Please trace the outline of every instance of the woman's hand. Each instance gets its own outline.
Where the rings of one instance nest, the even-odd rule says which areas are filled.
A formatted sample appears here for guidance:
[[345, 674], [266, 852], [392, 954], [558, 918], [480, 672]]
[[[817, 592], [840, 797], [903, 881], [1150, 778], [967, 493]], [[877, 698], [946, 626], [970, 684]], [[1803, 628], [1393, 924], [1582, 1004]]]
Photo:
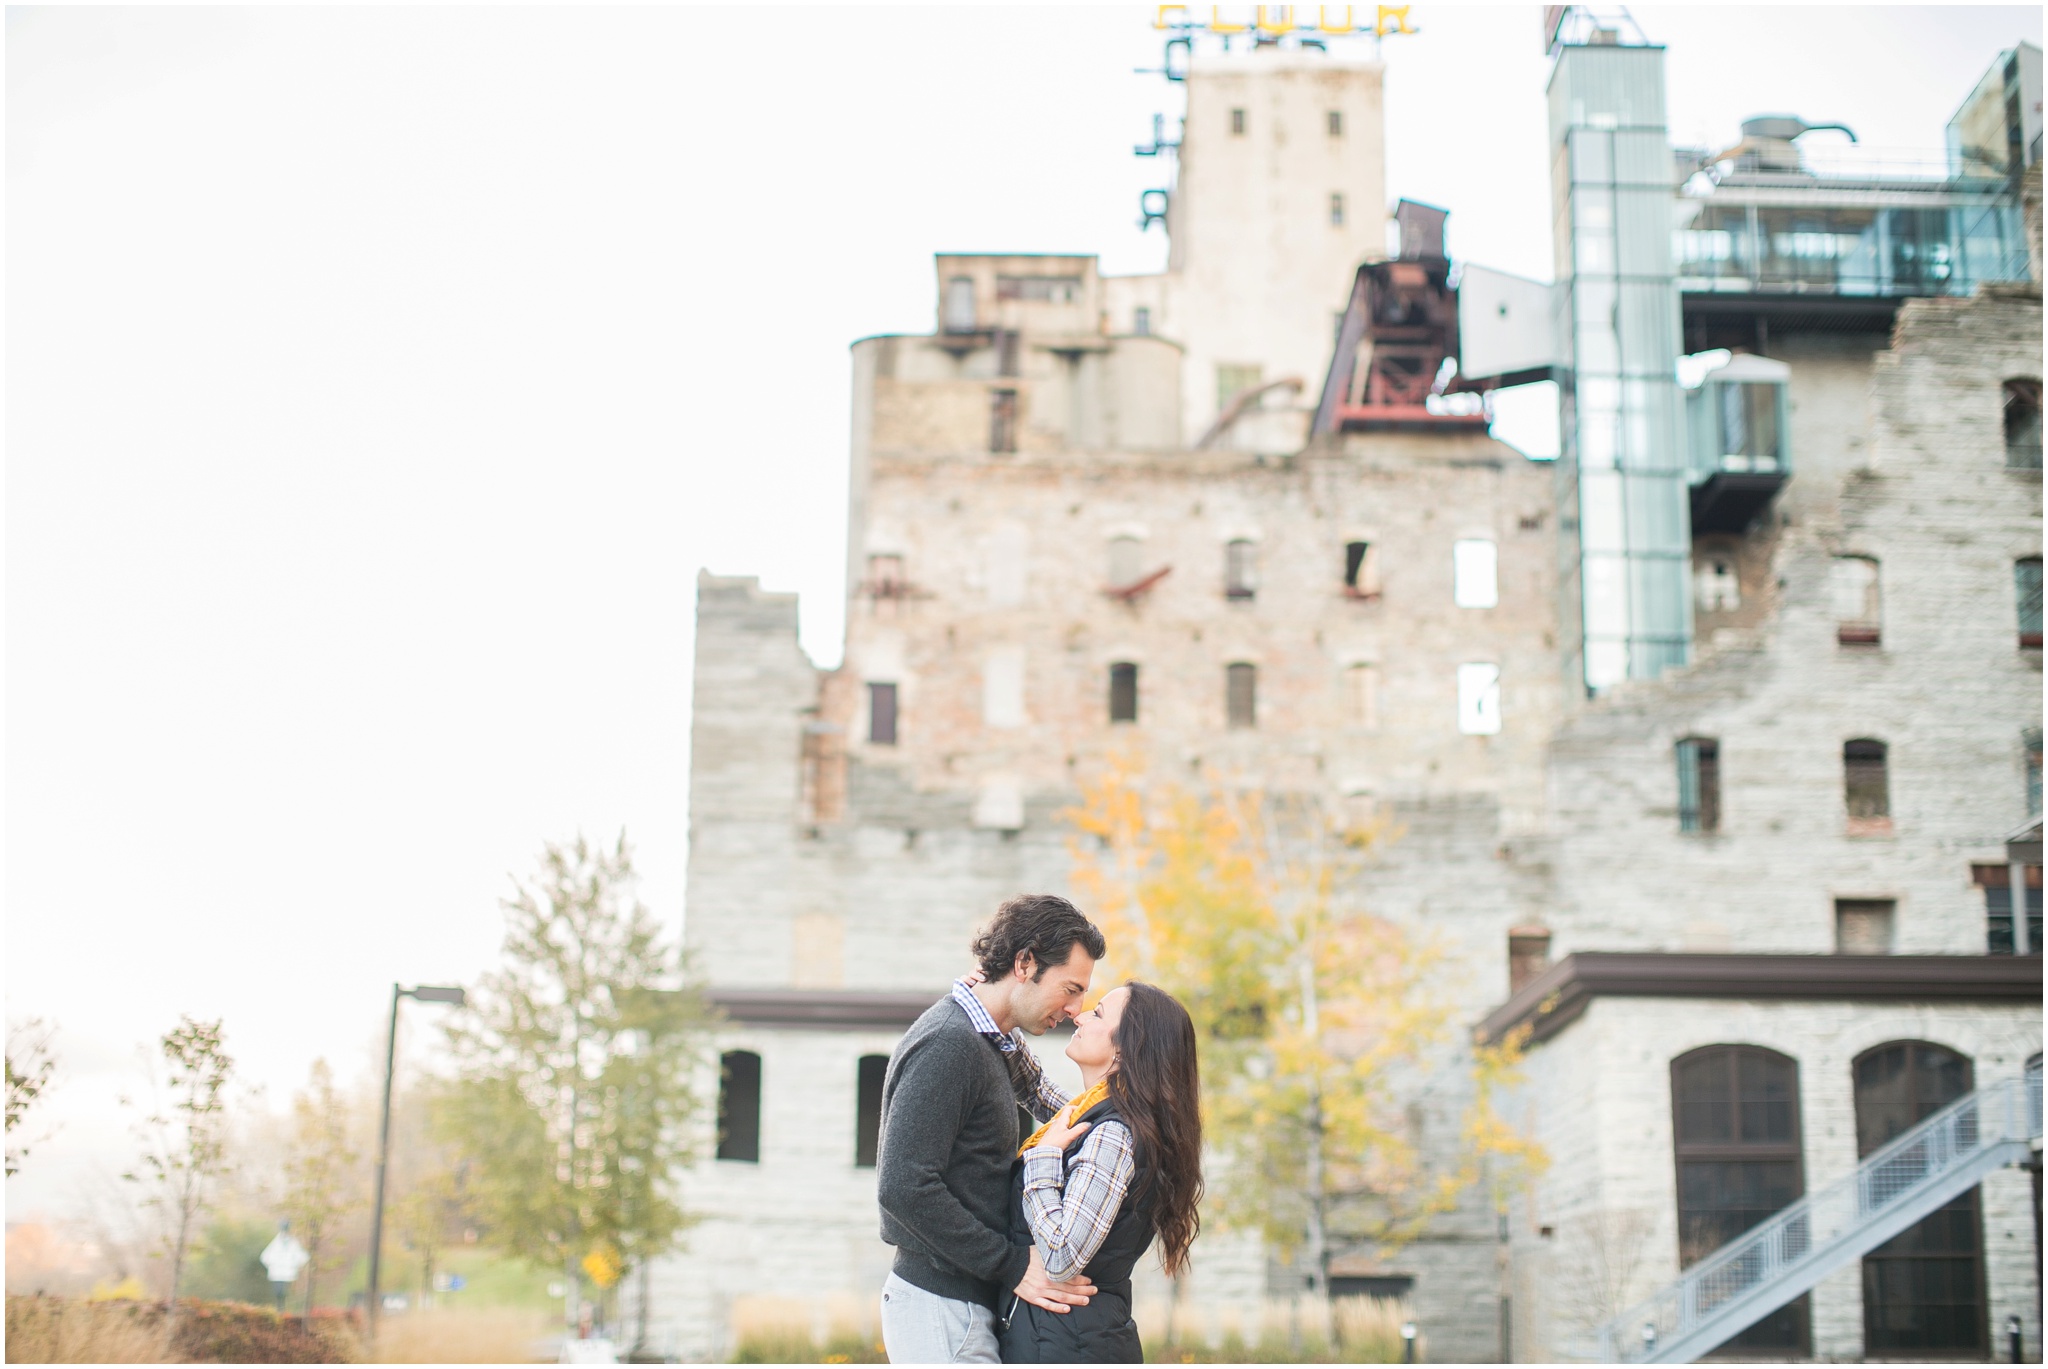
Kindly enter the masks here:
[[981, 968], [977, 967], [961, 978], [971, 988], [984, 982], [987, 976]]
[[1071, 1105], [1061, 1109], [1049, 1125], [1038, 1143], [1042, 1146], [1052, 1146], [1063, 1151], [1077, 1138], [1093, 1126], [1088, 1123], [1073, 1124]]

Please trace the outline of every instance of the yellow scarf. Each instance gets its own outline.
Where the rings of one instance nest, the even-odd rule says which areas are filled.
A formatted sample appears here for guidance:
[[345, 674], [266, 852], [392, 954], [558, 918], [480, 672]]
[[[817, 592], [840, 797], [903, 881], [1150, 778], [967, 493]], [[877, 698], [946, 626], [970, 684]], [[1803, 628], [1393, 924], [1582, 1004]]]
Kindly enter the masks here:
[[[1108, 1079], [1105, 1077], [1073, 1099], [1061, 1114], [1056, 1114], [1054, 1121], [1064, 1114], [1069, 1125], [1087, 1112], [1092, 1107], [1106, 1099], [1108, 1094]], [[1054, 1123], [1049, 1121], [1040, 1125], [1020, 1147], [1017, 1153], [1020, 1157], [1028, 1150], [1037, 1144]]]

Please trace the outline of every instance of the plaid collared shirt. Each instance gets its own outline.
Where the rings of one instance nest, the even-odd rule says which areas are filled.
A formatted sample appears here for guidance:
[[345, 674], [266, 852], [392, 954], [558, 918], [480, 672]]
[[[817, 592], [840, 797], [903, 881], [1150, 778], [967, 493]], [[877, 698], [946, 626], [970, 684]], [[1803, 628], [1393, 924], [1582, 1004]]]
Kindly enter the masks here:
[[1095, 1124], [1080, 1138], [1075, 1163], [1069, 1171], [1060, 1148], [1042, 1143], [1023, 1154], [1023, 1207], [1048, 1278], [1056, 1283], [1084, 1270], [1111, 1230], [1135, 1174], [1134, 1147], [1130, 1131], [1119, 1120]]
[[[1080, 1139], [1075, 1165], [1067, 1171], [1061, 1149], [1045, 1144], [1024, 1151], [1024, 1209], [1049, 1280], [1058, 1282], [1084, 1269], [1112, 1228], [1135, 1172], [1134, 1144], [1130, 1132], [1120, 1121], [1095, 1124]], [[1018, 1102], [1040, 1122], [1048, 1121], [1070, 1102], [1069, 1096], [1048, 1078], [1019, 1033], [1003, 1034], [964, 978], [954, 982], [951, 993], [977, 1031], [1005, 1054]]]
[[953, 982], [951, 996], [967, 1015], [975, 1030], [1003, 1053], [1009, 1066], [1017, 1102], [1039, 1122], [1047, 1121], [1070, 1101], [1067, 1094], [1046, 1077], [1033, 1052], [1023, 1042], [1019, 1033], [1004, 1034], [973, 992], [967, 980], [963, 978]]

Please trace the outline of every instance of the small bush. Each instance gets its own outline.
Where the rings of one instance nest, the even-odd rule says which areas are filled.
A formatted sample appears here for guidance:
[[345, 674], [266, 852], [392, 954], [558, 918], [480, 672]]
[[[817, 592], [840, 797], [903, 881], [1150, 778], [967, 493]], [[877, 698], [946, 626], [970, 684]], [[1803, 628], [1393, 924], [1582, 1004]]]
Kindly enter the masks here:
[[733, 1363], [887, 1363], [878, 1325], [878, 1308], [846, 1295], [819, 1300], [754, 1297], [736, 1298], [732, 1312]]
[[317, 1319], [310, 1327], [300, 1319], [281, 1318], [269, 1309], [238, 1303], [180, 1300], [174, 1325], [167, 1325], [167, 1307], [162, 1303], [125, 1301], [82, 1302], [39, 1297], [7, 1298], [7, 1357], [10, 1362], [77, 1363], [349, 1363], [359, 1358], [351, 1321], [342, 1317]]

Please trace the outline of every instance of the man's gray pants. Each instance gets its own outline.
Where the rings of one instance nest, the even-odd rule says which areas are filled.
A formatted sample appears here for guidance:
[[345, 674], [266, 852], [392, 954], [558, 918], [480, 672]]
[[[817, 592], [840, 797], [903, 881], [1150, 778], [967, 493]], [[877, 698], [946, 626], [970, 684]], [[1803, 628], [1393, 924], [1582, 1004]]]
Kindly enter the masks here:
[[886, 1351], [891, 1364], [1000, 1363], [994, 1314], [982, 1304], [945, 1298], [918, 1287], [891, 1273], [884, 1283], [881, 1306], [881, 1327]]

